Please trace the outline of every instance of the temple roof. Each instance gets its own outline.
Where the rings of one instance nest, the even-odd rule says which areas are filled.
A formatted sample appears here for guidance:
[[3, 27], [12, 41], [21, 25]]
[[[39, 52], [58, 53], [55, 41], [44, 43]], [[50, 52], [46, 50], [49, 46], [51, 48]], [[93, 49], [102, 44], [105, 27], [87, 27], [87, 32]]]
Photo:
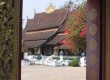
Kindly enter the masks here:
[[48, 44], [50, 45], [51, 43], [51, 45], [59, 43], [66, 37], [65, 33], [58, 33], [52, 40], [47, 43]]
[[25, 29], [24, 29], [22, 34], [25, 34], [26, 31], [28, 31], [33, 22], [33, 19], [28, 19], [26, 25]]
[[22, 39], [27, 40], [33, 40], [31, 41], [36, 40], [43, 40], [48, 38], [57, 31], [57, 27], [56, 29], [51, 29], [39, 31], [27, 32], [25, 34], [24, 38]]
[[64, 24], [63, 22], [65, 21], [68, 13], [68, 9], [66, 8], [61, 8], [63, 9], [58, 9], [51, 13], [48, 13], [48, 14], [44, 12], [43, 13], [39, 13], [35, 14], [34, 19], [28, 19], [27, 22], [25, 29], [23, 31], [23, 38], [22, 38], [26, 47], [29, 48], [34, 48], [43, 44], [47, 42], [49, 42], [46, 44], [56, 44], [65, 38], [65, 37], [64, 33], [62, 35], [61, 32], [65, 32], [64, 31], [65, 27], [63, 24]]
[[65, 8], [61, 8], [63, 9], [58, 9], [56, 10], [52, 13], [46, 14], [48, 13], [42, 12], [44, 13], [39, 13], [35, 14], [33, 22], [31, 26], [32, 27], [29, 27], [27, 31], [31, 31], [40, 30], [52, 28], [58, 27], [62, 22], [64, 19], [67, 13], [67, 9]]
[[60, 32], [65, 32], [65, 30], [67, 27], [66, 21], [58, 31], [58, 32], [62, 33]]
[[43, 42], [44, 44], [46, 40], [41, 40], [37, 41], [25, 41], [25, 46], [28, 48], [35, 48], [35, 47], [43, 44]]
[[64, 23], [61, 28], [60, 28], [58, 32], [65, 32], [65, 30], [68, 26], [67, 23], [69, 19], [69, 15], [71, 15], [70, 11], [67, 16], [65, 21], [64, 22]]

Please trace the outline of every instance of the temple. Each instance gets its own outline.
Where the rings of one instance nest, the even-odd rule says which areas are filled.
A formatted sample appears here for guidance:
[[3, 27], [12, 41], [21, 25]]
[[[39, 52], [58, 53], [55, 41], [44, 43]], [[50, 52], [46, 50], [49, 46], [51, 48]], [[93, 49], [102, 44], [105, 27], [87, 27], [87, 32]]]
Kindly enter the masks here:
[[37, 13], [35, 14], [33, 19], [27, 19], [27, 23], [25, 29], [23, 30], [22, 37], [23, 41], [22, 46], [23, 44], [23, 48], [22, 52], [28, 51], [29, 54], [40, 54], [49, 56], [50, 55], [54, 54], [59, 55], [60, 51], [63, 50], [65, 56], [66, 55], [71, 55], [70, 50], [69, 52], [69, 47], [62, 44], [60, 42], [65, 39], [65, 34], [64, 32], [66, 27], [67, 27], [65, 23], [66, 23], [67, 18], [69, 11], [69, 7], [65, 8], [57, 9], [55, 9], [55, 5], [54, 7], [50, 2], [50, 4], [48, 8], [46, 8], [46, 11], [41, 13]]

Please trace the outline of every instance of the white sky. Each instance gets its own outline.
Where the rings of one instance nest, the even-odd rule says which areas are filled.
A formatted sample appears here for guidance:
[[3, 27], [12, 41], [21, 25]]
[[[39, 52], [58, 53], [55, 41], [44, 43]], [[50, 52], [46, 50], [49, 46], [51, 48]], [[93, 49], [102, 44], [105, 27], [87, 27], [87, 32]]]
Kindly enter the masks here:
[[[23, 18], [22, 16], [23, 22], [23, 27], [24, 29], [27, 19], [27, 15], [29, 19], [32, 19], [34, 16], [34, 9], [35, 9], [37, 13], [45, 12], [46, 11], [46, 7], [49, 7], [47, 6], [51, 3], [50, 2], [57, 7], [55, 8], [58, 9], [59, 7], [64, 5], [65, 3], [66, 2], [71, 0], [68, 0], [23, 0]], [[73, 1], [76, 3], [83, 1], [84, 0], [72, 0]]]

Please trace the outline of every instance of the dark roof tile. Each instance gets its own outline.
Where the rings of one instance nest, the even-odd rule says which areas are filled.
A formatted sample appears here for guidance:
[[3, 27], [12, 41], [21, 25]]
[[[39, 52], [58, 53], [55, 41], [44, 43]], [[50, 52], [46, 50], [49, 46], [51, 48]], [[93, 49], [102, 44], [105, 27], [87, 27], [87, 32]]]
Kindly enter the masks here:
[[29, 28], [30, 27], [31, 27], [33, 20], [34, 19], [28, 19], [26, 25], [26, 26], [22, 32], [22, 38], [24, 38], [25, 34]]
[[65, 8], [61, 8], [63, 9], [58, 9], [56, 10], [52, 13], [44, 13], [46, 12], [36, 14], [34, 18], [33, 23], [31, 26], [31, 27], [28, 28], [28, 31], [38, 30], [45, 29], [49, 28], [58, 27], [61, 21], [64, 19], [67, 12], [67, 9]]
[[[35, 33], [31, 32], [26, 32], [24, 38], [23, 36], [23, 40], [39, 40], [43, 39], [43, 40], [48, 38], [53, 34], [55, 33], [57, 29], [53, 29], [52, 31], [48, 31], [44, 32], [36, 31]], [[44, 29], [44, 31], [45, 31], [45, 30]]]
[[25, 46], [28, 48], [34, 48], [44, 43], [46, 40], [41, 40], [39, 41], [25, 41]]
[[66, 36], [64, 33], [60, 33], [56, 35], [52, 40], [47, 43], [47, 44], [51, 45], [49, 44], [56, 44], [63, 40]]

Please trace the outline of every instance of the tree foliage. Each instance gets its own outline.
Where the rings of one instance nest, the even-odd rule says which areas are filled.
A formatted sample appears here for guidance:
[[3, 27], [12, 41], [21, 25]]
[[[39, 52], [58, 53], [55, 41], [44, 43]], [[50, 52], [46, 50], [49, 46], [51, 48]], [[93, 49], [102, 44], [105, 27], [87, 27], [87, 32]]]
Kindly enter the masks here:
[[63, 45], [68, 45], [70, 48], [72, 52], [76, 52], [78, 50], [85, 50], [86, 48], [86, 13], [87, 15], [86, 8], [86, 3], [84, 3], [79, 6], [74, 10], [69, 13], [68, 19], [66, 25], [68, 26], [65, 31], [66, 35], [66, 37], [61, 43], [65, 44]]

